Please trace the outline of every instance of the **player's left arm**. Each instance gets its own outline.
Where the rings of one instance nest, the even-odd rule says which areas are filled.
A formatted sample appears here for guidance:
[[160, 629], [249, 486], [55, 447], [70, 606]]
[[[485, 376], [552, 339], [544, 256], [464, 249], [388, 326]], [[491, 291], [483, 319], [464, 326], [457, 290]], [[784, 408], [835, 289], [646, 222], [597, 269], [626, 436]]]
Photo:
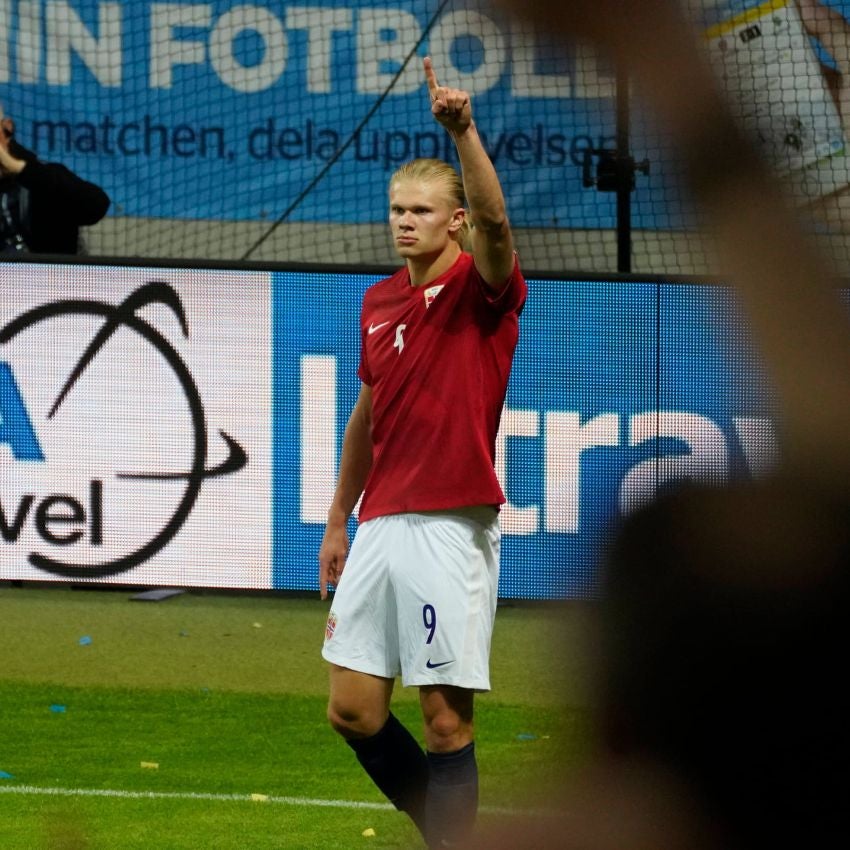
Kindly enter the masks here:
[[510, 279], [515, 264], [513, 240], [502, 189], [495, 169], [483, 145], [472, 117], [470, 97], [466, 91], [439, 86], [430, 58], [425, 58], [424, 65], [432, 112], [435, 118], [451, 135], [458, 153], [465, 193], [472, 221], [471, 238], [471, 251], [477, 269], [488, 286], [497, 291], [502, 289]]

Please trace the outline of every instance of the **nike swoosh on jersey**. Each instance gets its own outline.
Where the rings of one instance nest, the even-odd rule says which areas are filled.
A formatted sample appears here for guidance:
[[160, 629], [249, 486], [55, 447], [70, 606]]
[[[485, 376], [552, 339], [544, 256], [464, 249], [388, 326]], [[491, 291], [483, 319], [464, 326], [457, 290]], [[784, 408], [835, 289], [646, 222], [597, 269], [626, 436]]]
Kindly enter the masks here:
[[368, 330], [368, 334], [370, 335], [374, 333], [381, 328], [390, 323], [388, 320], [377, 325], [371, 324]]
[[453, 660], [444, 661], [442, 662], [432, 663], [430, 659], [426, 663], [426, 667], [430, 669], [435, 669], [444, 666], [448, 664], [453, 663]]

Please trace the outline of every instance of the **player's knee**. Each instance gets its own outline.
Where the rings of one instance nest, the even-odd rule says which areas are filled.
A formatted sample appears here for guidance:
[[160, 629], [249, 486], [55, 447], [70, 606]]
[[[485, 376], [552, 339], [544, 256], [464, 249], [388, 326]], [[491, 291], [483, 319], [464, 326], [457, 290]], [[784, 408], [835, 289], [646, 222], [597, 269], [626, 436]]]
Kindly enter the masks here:
[[336, 733], [347, 739], [368, 737], [377, 733], [386, 721], [386, 717], [382, 718], [369, 711], [365, 711], [359, 707], [350, 706], [337, 701], [333, 701], [328, 704], [327, 715], [328, 722]]
[[329, 723], [333, 730], [345, 738], [356, 737], [357, 716], [350, 711], [346, 711], [344, 708], [333, 703], [329, 703], [327, 710], [327, 718]]
[[451, 710], [443, 710], [426, 719], [425, 729], [426, 743], [429, 750], [433, 752], [452, 752], [462, 748], [473, 740], [473, 730], [472, 723], [465, 720], [457, 713]]

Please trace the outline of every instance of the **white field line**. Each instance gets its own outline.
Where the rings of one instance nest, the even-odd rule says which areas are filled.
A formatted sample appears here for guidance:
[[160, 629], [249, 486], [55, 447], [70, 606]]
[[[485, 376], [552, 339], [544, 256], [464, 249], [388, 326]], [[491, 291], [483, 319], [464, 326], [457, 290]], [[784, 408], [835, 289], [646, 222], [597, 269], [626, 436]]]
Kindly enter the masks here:
[[332, 807], [379, 810], [390, 810], [394, 807], [388, 803], [379, 803], [267, 795], [199, 793], [195, 792], [154, 792], [105, 789], [56, 788], [21, 785], [5, 786], [0, 784], [0, 793], [31, 796], [97, 797], [152, 800], [163, 799], [196, 800], [222, 802], [263, 802], [287, 805], [296, 805], [318, 807]]
[[[63, 788], [0, 784], [0, 794], [27, 796], [94, 797], [149, 800], [168, 799], [195, 801], [268, 803], [293, 806], [326, 807], [374, 810], [394, 810], [390, 803], [383, 803], [255, 794], [225, 794], [190, 792], [163, 792], [102, 789]], [[498, 807], [482, 807], [481, 811], [488, 814], [511, 815], [553, 815], [553, 812], [514, 809]]]

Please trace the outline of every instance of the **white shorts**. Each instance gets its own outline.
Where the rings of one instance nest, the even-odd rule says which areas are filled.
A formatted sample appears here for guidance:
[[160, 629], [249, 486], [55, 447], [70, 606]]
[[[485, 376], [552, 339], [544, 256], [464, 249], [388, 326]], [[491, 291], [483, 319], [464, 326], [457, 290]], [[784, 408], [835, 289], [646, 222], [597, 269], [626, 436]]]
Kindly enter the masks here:
[[489, 654], [497, 597], [500, 543], [498, 513], [490, 506], [441, 511], [387, 515], [364, 522], [358, 529], [331, 605], [322, 655], [328, 661], [342, 667], [387, 678], [401, 675], [403, 686], [449, 685], [482, 691], [489, 690]]

